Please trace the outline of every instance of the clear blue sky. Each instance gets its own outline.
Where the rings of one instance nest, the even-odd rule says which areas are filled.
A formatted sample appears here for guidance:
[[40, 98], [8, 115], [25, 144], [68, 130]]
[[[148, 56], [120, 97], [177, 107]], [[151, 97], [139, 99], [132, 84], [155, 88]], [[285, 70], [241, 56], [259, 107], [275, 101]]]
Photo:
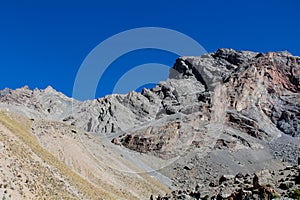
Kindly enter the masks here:
[[[14, 89], [28, 84], [30, 88], [44, 88], [49, 85], [70, 96], [72, 95], [72, 88], [77, 71], [87, 54], [102, 41], [115, 34], [132, 28], [152, 26], [157, 27], [163, 27], [179, 31], [195, 39], [208, 51], [214, 51], [221, 47], [227, 47], [242, 50], [250, 50], [263, 52], [272, 51], [288, 50], [295, 55], [300, 55], [300, 1], [296, 0], [281, 1], [277, 0], [255, 1], [228, 0], [202, 1], [198, 0], [172, 1], [163, 0], [141, 1], [117, 1], [113, 0], [105, 1], [75, 1], [54, 0], [48, 1], [22, 0], [0, 0], [0, 64], [1, 70], [0, 89], [7, 87]], [[127, 66], [138, 63], [149, 62], [158, 62], [172, 65], [176, 57], [165, 52], [149, 51], [143, 56], [142, 52], [133, 53], [126, 58], [118, 60], [117, 65]], [[110, 92], [109, 89], [97, 93], [98, 97]], [[114, 73], [118, 73], [119, 69], [111, 70], [111, 74], [107, 77], [114, 77]]]

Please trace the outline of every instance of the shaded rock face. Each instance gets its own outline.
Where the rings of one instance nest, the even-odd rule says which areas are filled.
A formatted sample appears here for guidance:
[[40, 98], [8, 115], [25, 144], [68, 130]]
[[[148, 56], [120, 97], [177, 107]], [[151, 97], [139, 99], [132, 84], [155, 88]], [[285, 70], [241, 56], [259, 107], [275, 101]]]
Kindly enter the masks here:
[[[138, 134], [133, 136], [134, 135], [128, 135], [124, 136], [121, 140], [121, 142], [125, 147], [138, 151], [142, 153], [146, 153], [152, 151], [158, 151], [162, 150], [163, 146], [168, 144], [167, 143], [172, 139], [170, 138], [174, 138], [176, 134], [176, 130], [180, 130], [180, 122], [170, 122], [172, 123], [168, 123], [162, 127], [159, 127], [159, 129], [155, 130], [156, 127], [150, 127], [145, 130], [142, 130], [143, 135], [139, 136]], [[159, 131], [161, 133], [158, 135]], [[161, 132], [160, 131], [164, 131], [165, 132]]]
[[[151, 154], [166, 159], [179, 156], [189, 149], [192, 148], [199, 148], [205, 145], [205, 141], [210, 137], [208, 134], [206, 124], [205, 126], [206, 121], [203, 117], [200, 112], [197, 112], [193, 115], [185, 116], [181, 116], [180, 114], [170, 117], [165, 117], [150, 124], [144, 127], [139, 128], [136, 130], [131, 130], [130, 132], [120, 136], [118, 140], [122, 145], [129, 149], [143, 153]], [[200, 131], [203, 135], [199, 135]], [[192, 124], [196, 125], [198, 126], [193, 126]]]

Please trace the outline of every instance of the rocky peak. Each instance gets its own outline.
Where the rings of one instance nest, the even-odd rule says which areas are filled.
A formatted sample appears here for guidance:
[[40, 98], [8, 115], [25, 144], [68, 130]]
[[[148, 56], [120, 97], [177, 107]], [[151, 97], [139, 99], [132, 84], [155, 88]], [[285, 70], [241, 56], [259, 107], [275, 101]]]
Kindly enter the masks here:
[[57, 93], [57, 91], [53, 88], [51, 86], [47, 86], [43, 91], [45, 92], [52, 93]]
[[218, 49], [216, 53], [212, 53], [212, 56], [216, 59], [223, 59], [236, 66], [240, 66], [245, 65], [250, 62], [252, 61], [252, 59], [256, 57], [259, 53], [257, 53], [249, 51], [238, 51], [231, 49], [221, 48], [219, 49]]

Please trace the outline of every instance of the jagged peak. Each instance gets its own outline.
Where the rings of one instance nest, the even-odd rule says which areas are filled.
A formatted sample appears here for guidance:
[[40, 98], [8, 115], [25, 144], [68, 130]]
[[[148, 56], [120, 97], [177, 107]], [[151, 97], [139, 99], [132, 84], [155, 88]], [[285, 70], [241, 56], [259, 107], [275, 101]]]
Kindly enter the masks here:
[[24, 85], [23, 87], [17, 89], [22, 90], [31, 90], [29, 86], [28, 85]]
[[56, 90], [51, 86], [50, 85], [48, 86], [42, 91], [47, 92], [53, 92], [57, 93], [57, 90]]

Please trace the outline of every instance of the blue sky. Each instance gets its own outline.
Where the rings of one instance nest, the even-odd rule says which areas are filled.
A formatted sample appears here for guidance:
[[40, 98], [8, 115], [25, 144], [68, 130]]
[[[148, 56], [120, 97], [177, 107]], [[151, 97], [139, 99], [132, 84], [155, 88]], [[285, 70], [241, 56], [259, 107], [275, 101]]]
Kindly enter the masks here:
[[[263, 52], [287, 50], [296, 55], [300, 55], [300, 41], [299, 37], [300, 27], [300, 2], [296, 0], [278, 1], [260, 1], [256, 0], [248, 1], [234, 0], [196, 1], [163, 1], [117, 1], [113, 0], [107, 1], [60, 1], [54, 0], [50, 1], [18, 0], [0, 0], [0, 65], [1, 69], [0, 88], [8, 87], [13, 89], [27, 85], [31, 88], [44, 88], [49, 85], [71, 97], [75, 77], [80, 65], [92, 49], [110, 36], [129, 29], [148, 26], [169, 28], [183, 33], [198, 41], [208, 52], [215, 51], [221, 47], [226, 47], [241, 50], [250, 50]], [[113, 77], [118, 77], [119, 67], [129, 67], [137, 63], [156, 62], [162, 63], [172, 66], [175, 60], [176, 56], [166, 52], [146, 50], [139, 52], [131, 53], [126, 57], [122, 57], [111, 67], [98, 90], [97, 96], [102, 96], [111, 92], [110, 86], [116, 81]]]

